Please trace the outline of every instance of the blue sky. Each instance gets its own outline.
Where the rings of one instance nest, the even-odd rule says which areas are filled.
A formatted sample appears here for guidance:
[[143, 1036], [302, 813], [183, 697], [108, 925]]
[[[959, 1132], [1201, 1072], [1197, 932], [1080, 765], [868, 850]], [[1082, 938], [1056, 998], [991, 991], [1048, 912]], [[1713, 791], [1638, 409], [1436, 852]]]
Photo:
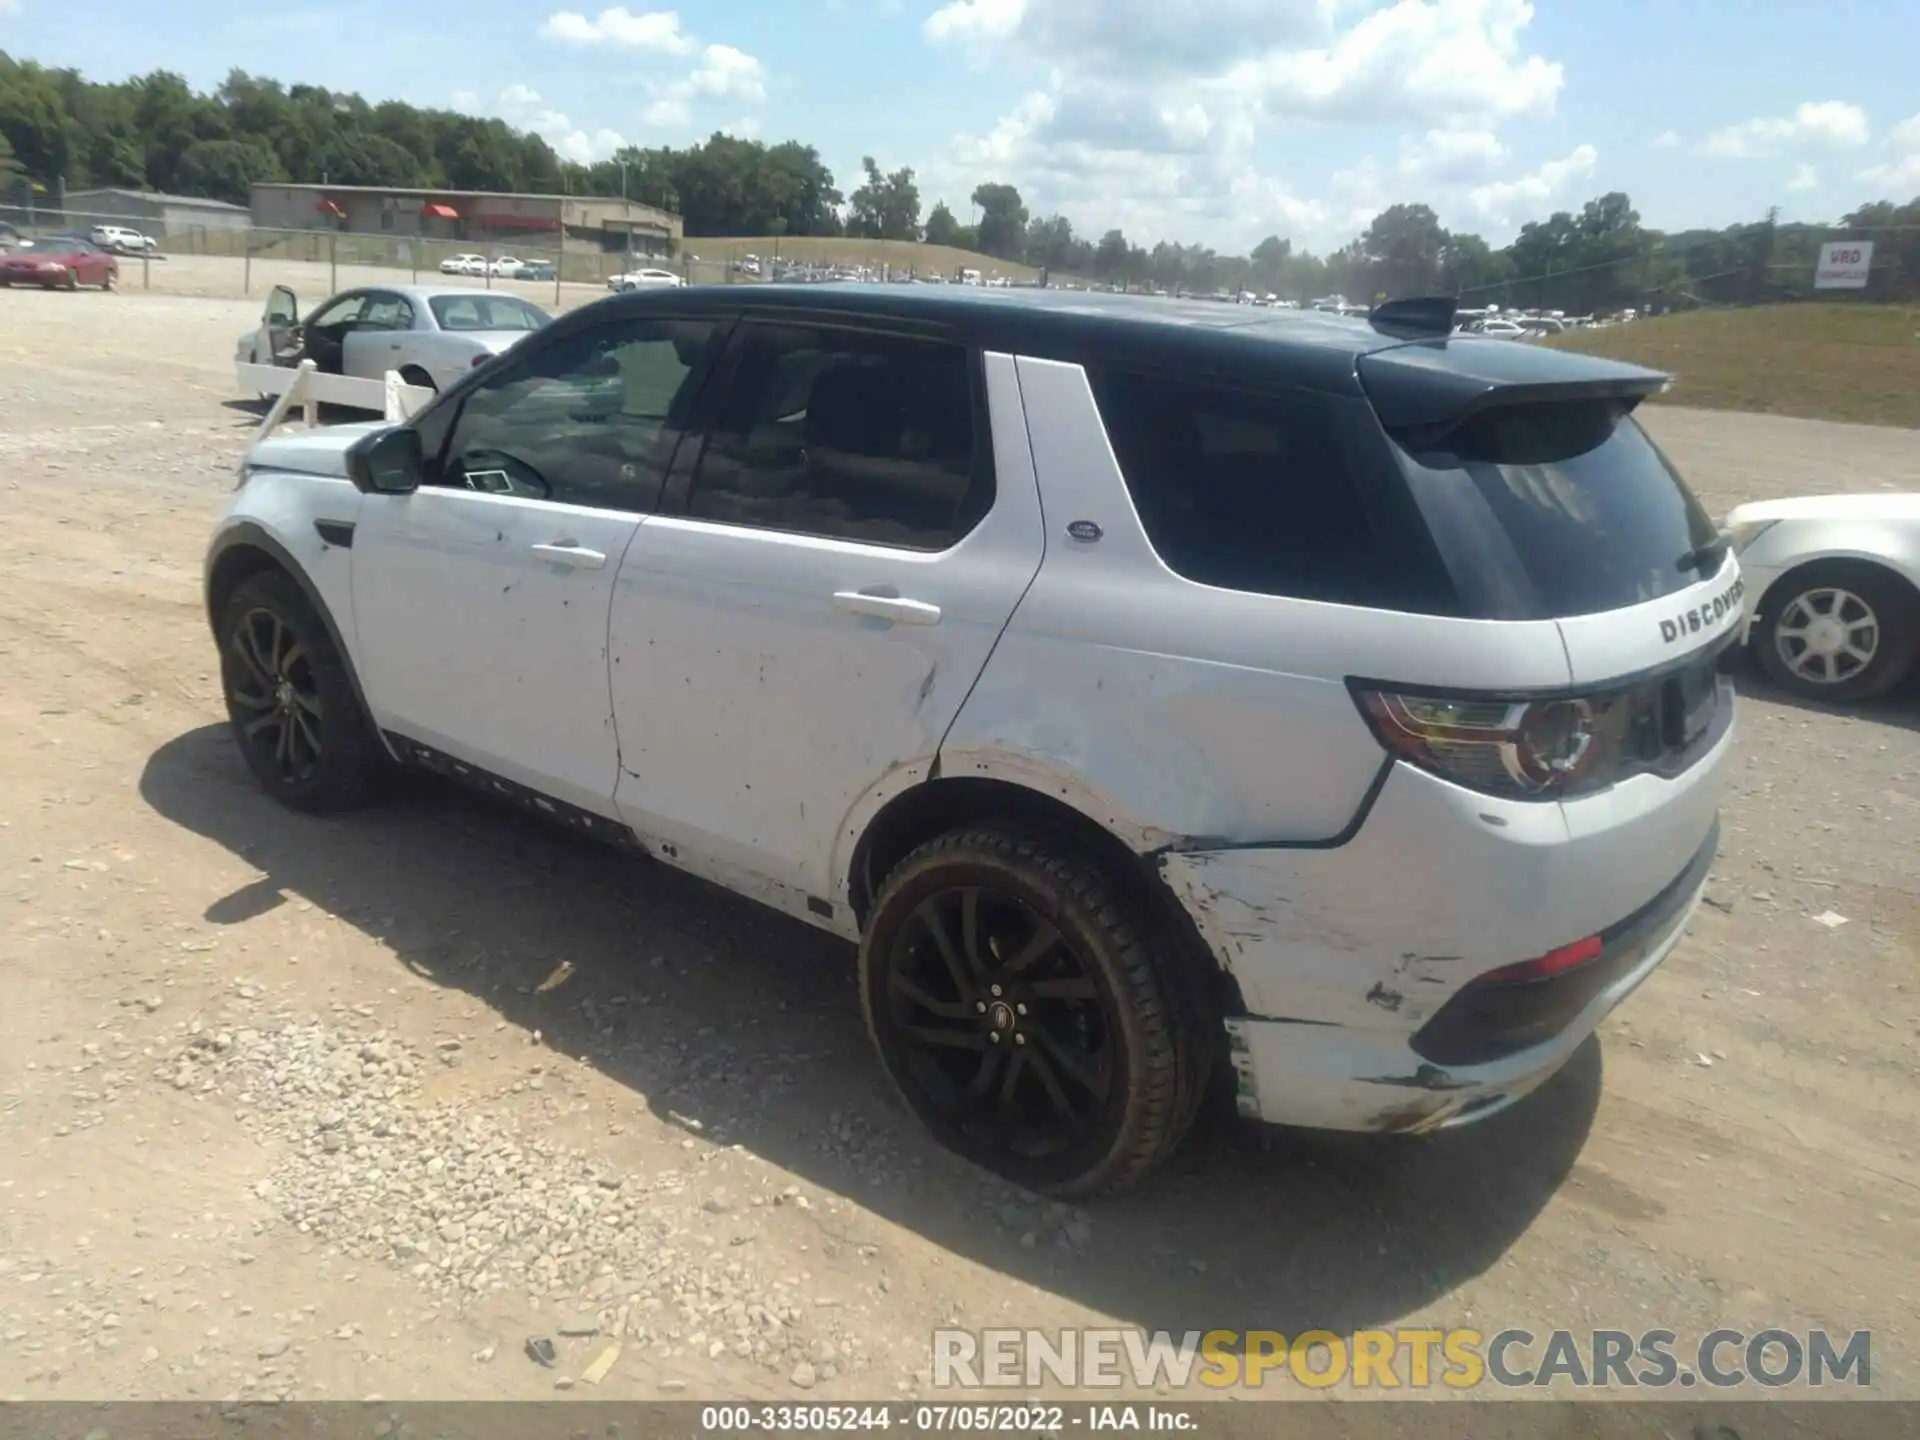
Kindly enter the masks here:
[[1611, 189], [1626, 189], [1648, 223], [1671, 229], [1743, 222], [1778, 204], [1786, 219], [1831, 220], [1866, 199], [1920, 196], [1920, 6], [1880, 0], [1538, 0], [810, 0], [713, 0], [672, 10], [565, 0], [472, 0], [405, 6], [361, 0], [0, 0], [0, 49], [105, 79], [167, 67], [208, 88], [230, 69], [499, 115], [585, 160], [624, 142], [685, 144], [714, 130], [814, 143], [849, 191], [863, 154], [917, 170], [926, 207], [943, 197], [965, 218], [973, 185], [995, 179], [1017, 184], [1033, 210], [1065, 212], [1083, 234], [1121, 225], [1136, 242], [1171, 238], [1239, 251], [1270, 232], [1319, 251], [1344, 242], [1387, 203], [1424, 200], [1451, 226], [1504, 242], [1522, 223]]

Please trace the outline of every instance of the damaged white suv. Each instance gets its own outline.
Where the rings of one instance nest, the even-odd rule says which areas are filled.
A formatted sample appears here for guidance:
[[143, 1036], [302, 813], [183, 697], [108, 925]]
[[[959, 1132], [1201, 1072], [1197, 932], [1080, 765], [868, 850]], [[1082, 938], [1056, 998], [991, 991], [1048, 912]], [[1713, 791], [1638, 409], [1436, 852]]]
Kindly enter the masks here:
[[1675, 944], [1711, 863], [1734, 711], [1716, 661], [1742, 627], [1738, 563], [1631, 411], [1663, 378], [1629, 366], [1450, 334], [1450, 303], [1390, 304], [1368, 320], [1043, 291], [814, 286], [638, 292], [575, 311], [467, 378], [406, 424], [314, 431], [258, 444], [207, 556], [206, 595], [235, 735], [259, 781], [296, 810], [361, 804], [392, 765], [438, 771], [706, 877], [858, 943], [863, 1004], [882, 1063], [914, 1111], [949, 1147], [1034, 1189], [1080, 1195], [1129, 1184], [1177, 1147], [1220, 1065], [1248, 1116], [1334, 1130], [1427, 1131], [1491, 1114], [1545, 1081]]

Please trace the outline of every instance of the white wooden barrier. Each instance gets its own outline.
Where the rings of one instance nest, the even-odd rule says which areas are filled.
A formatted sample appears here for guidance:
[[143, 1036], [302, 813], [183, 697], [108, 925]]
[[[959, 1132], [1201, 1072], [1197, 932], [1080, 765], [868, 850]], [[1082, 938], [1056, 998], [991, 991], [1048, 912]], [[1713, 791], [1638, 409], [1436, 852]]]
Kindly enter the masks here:
[[271, 394], [276, 396], [255, 437], [262, 440], [280, 426], [296, 406], [302, 411], [305, 424], [310, 428], [318, 427], [320, 404], [333, 404], [382, 413], [390, 422], [408, 419], [436, 396], [434, 389], [404, 384], [396, 371], [388, 371], [382, 380], [321, 373], [312, 359], [305, 359], [295, 368], [244, 363], [236, 364], [238, 385], [243, 394]]

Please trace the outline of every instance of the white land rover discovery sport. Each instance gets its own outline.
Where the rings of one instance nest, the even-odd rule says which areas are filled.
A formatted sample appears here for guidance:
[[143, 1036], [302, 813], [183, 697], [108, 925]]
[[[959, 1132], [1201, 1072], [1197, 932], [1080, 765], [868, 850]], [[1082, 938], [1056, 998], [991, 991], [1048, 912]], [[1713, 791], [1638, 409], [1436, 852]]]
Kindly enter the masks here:
[[1397, 302], [1364, 319], [1047, 291], [808, 286], [641, 291], [577, 310], [448, 390], [411, 422], [295, 433], [256, 445], [206, 560], [206, 598], [238, 745], [268, 791], [301, 811], [362, 804], [394, 765], [444, 772], [711, 879], [856, 942], [865, 1010], [881, 1061], [910, 1106], [946, 1145], [1034, 1189], [1079, 1195], [1131, 1183], [1178, 1145], [1216, 1074], [1260, 1120], [1355, 1131], [1428, 1131], [1492, 1114], [1543, 1083], [1674, 946], [1712, 863], [1733, 704], [1715, 662], [1741, 628], [1737, 561], [1631, 412], [1664, 378], [1638, 368], [1450, 333], [1450, 302]]

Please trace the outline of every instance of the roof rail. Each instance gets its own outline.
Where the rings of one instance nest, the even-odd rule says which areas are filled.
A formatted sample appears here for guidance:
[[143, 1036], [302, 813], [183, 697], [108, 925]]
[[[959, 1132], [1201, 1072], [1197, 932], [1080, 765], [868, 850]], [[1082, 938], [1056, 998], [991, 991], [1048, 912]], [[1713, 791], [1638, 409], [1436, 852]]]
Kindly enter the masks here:
[[1450, 296], [1429, 296], [1387, 300], [1368, 313], [1368, 323], [1380, 332], [1402, 338], [1443, 338], [1451, 334], [1455, 325], [1457, 298]]

